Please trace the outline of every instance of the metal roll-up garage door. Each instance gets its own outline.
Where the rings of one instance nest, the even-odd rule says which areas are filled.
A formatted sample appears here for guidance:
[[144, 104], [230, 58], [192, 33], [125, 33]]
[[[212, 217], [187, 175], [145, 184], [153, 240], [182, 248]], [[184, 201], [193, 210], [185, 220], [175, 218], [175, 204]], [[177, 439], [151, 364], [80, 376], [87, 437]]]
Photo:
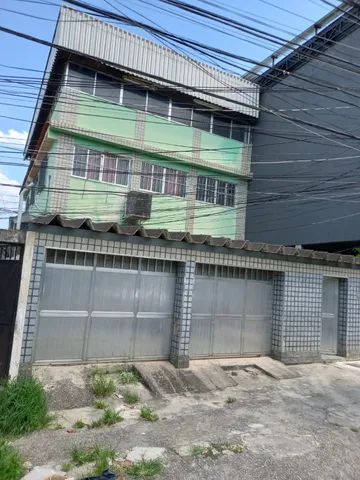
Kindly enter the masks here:
[[167, 261], [59, 250], [48, 250], [41, 295], [38, 323], [35, 345], [35, 361], [68, 361], [120, 359], [126, 360], [139, 359], [165, 359], [169, 357], [174, 304], [176, 264]]
[[194, 358], [199, 357], [253, 355], [265, 355], [270, 353], [271, 349], [272, 317], [272, 273], [267, 271], [242, 269], [240, 268], [198, 264], [196, 268], [196, 275], [194, 288], [190, 345], [190, 356]]

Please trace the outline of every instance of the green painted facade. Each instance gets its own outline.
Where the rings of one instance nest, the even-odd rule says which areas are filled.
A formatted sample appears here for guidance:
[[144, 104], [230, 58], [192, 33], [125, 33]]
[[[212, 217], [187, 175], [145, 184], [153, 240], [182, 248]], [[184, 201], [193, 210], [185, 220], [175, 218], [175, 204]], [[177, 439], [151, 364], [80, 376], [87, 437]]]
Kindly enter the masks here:
[[[29, 207], [29, 214], [36, 215], [59, 211], [68, 217], [89, 217], [95, 221], [113, 221], [125, 223], [124, 216], [127, 192], [136, 185], [139, 190], [139, 181], [134, 183], [134, 175], [139, 177], [140, 171], [132, 171], [128, 187], [75, 177], [72, 173], [72, 166], [74, 145], [79, 145], [103, 152], [125, 154], [131, 159], [137, 159], [138, 169], [141, 160], [188, 173], [186, 198], [153, 193], [151, 219], [143, 223], [148, 228], [164, 228], [174, 231], [190, 230], [194, 233], [235, 238], [242, 236], [237, 225], [237, 207], [227, 207], [196, 201], [195, 197], [197, 176], [209, 176], [236, 184], [238, 188], [246, 188], [246, 179], [241, 178], [244, 145], [240, 142], [202, 131], [153, 115], [131, 109], [76, 91], [73, 103], [62, 101], [62, 95], [52, 113], [48, 135], [53, 141], [49, 157], [45, 189], [36, 195], [34, 204]], [[59, 163], [65, 166], [60, 174]], [[134, 169], [135, 160], [130, 168]], [[67, 155], [63, 154], [65, 148]]]

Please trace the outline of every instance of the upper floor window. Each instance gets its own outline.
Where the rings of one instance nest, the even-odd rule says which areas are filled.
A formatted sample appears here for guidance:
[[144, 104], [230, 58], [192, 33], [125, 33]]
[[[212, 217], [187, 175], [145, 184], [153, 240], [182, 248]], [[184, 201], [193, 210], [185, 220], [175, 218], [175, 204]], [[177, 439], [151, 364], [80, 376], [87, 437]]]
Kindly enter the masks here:
[[228, 113], [219, 113], [197, 103], [185, 95], [177, 94], [171, 97], [145, 88], [144, 86], [133, 83], [125, 83], [113, 77], [73, 64], [69, 64], [67, 84], [72, 87], [115, 103], [163, 117], [176, 122], [197, 128], [204, 131], [242, 142], [245, 140], [248, 127], [237, 122], [230, 117]]
[[161, 193], [167, 195], [172, 195], [181, 197], [185, 197], [186, 193], [186, 173], [173, 169], [163, 167], [143, 162], [142, 167], [140, 181], [140, 187], [141, 189], [157, 193]]
[[197, 180], [197, 185], [196, 198], [197, 200], [220, 205], [232, 207], [235, 205], [235, 184], [229, 183], [231, 182], [226, 182], [209, 177], [199, 176]]
[[72, 174], [76, 176], [87, 179], [101, 181], [126, 186], [128, 186], [130, 161], [128, 158], [121, 155], [106, 154], [93, 150], [78, 146], [75, 146]]

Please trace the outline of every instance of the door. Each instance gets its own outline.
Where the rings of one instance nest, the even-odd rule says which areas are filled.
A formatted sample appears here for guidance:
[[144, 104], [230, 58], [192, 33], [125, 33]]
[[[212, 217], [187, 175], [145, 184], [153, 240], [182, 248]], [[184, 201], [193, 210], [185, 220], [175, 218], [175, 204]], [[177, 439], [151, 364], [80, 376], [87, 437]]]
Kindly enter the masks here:
[[119, 359], [165, 359], [169, 357], [175, 292], [176, 263], [166, 261], [58, 250], [48, 250], [40, 306], [35, 352], [35, 361], [65, 361]]
[[269, 354], [271, 350], [272, 318], [272, 272], [259, 271], [230, 267], [219, 267], [197, 264], [194, 290], [190, 345], [190, 357], [210, 357]]
[[8, 373], [12, 344], [18, 297], [21, 272], [23, 246], [12, 244], [0, 244], [0, 377], [6, 377]]
[[323, 281], [322, 300], [322, 317], [321, 340], [321, 351], [325, 353], [337, 354], [338, 335], [338, 310], [339, 284], [338, 279], [329, 277], [324, 277]]

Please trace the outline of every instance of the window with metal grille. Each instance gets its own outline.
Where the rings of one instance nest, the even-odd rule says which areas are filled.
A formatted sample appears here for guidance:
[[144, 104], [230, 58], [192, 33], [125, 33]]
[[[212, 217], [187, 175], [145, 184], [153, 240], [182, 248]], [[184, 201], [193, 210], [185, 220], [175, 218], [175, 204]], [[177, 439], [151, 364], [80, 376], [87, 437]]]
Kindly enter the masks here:
[[76, 251], [67, 250], [63, 250], [47, 249], [46, 254], [46, 262], [52, 264], [74, 265], [81, 266], [94, 266], [94, 254], [92, 253]]
[[185, 197], [186, 193], [186, 173], [177, 170], [150, 164], [146, 162], [143, 162], [140, 180], [140, 188], [143, 190], [170, 195], [182, 197]]
[[230, 137], [231, 127], [231, 119], [230, 119], [217, 115], [214, 114], [213, 119], [212, 133], [222, 136], [226, 137]]
[[199, 176], [197, 179], [197, 184], [196, 199], [200, 201], [226, 206], [233, 207], [235, 203], [235, 185], [231, 183], [222, 181], [209, 177]]
[[[123, 270], [139, 270], [147, 272], [172, 273], [176, 273], [176, 263], [170, 261], [151, 258], [147, 258], [127, 257], [119, 255], [110, 255], [99, 253], [97, 254], [72, 250], [64, 250], [46, 249], [46, 263], [65, 265], [73, 265], [89, 267], [107, 268]], [[0, 245], [0, 260], [1, 258], [2, 251]]]
[[239, 267], [205, 264], [197, 263], [195, 271], [196, 275], [203, 276], [207, 276], [227, 278], [242, 279], [252, 280], [271, 281], [273, 277], [273, 272], [263, 270], [247, 269]]
[[21, 245], [9, 244], [0, 244], [0, 261], [17, 261], [21, 260], [22, 254], [22, 247]]

